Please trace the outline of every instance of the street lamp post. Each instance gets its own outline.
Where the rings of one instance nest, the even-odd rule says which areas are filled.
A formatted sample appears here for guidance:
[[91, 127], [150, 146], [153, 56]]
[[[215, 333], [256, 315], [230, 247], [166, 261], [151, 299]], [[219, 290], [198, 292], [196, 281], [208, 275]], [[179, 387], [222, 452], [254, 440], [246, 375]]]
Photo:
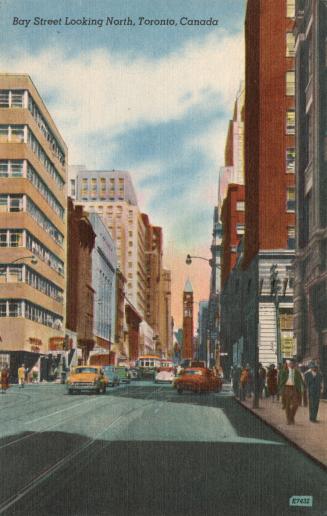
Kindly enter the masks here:
[[38, 261], [37, 258], [33, 255], [29, 255], [31, 256], [26, 256], [20, 257], [8, 263], [11, 264], [18, 262], [20, 260], [26, 259], [30, 259], [32, 264], [35, 265], [39, 262]]

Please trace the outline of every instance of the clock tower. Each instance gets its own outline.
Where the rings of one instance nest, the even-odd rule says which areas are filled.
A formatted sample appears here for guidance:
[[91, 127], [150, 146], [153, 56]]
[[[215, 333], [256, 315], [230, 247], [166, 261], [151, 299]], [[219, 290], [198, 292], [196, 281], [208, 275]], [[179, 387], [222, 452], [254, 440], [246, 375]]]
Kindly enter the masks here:
[[189, 279], [186, 282], [183, 293], [183, 338], [182, 355], [182, 359], [193, 359], [193, 289]]

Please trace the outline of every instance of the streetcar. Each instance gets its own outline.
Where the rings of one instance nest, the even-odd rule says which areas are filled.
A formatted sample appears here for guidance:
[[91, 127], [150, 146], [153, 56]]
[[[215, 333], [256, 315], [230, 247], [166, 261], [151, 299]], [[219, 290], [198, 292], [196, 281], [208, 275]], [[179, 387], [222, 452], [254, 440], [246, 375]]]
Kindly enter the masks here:
[[139, 370], [141, 379], [147, 379], [154, 380], [156, 371], [161, 367], [161, 360], [159, 356], [155, 355], [149, 355], [143, 355], [139, 357], [136, 361], [136, 366]]

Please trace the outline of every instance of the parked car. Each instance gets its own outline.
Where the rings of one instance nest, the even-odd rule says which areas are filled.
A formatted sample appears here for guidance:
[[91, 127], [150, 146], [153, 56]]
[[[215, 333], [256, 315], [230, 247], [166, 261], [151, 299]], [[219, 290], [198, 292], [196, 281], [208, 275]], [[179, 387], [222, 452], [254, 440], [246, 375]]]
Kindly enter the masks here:
[[68, 394], [72, 394], [75, 392], [81, 392], [83, 391], [94, 392], [97, 394], [102, 393], [103, 395], [106, 391], [106, 388], [108, 384], [108, 380], [104, 374], [103, 368], [100, 366], [78, 366], [71, 372], [66, 381], [67, 389]]
[[222, 385], [222, 380], [209, 369], [205, 368], [187, 368], [182, 370], [180, 376], [174, 380], [174, 386], [177, 390], [178, 393], [182, 393], [184, 390], [188, 390], [199, 393], [212, 391], [217, 392], [221, 391]]
[[105, 377], [107, 377], [108, 381], [108, 385], [114, 387], [119, 385], [120, 383], [120, 379], [116, 371], [116, 368], [113, 366], [103, 366], [103, 369]]
[[131, 379], [131, 377], [128, 368], [122, 367], [117, 367], [116, 369], [116, 373], [121, 383], [130, 383]]
[[156, 373], [155, 378], [155, 383], [173, 383], [175, 376], [174, 369], [172, 368], [162, 368]]

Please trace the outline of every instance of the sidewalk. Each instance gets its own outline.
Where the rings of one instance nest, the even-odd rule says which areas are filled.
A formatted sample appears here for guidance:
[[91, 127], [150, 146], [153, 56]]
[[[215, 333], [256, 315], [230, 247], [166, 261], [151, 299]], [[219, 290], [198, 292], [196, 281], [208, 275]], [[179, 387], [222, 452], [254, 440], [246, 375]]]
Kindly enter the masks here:
[[320, 400], [318, 416], [319, 423], [311, 423], [309, 420], [309, 414], [308, 407], [299, 407], [295, 419], [295, 425], [286, 425], [286, 415], [284, 410], [282, 410], [280, 402], [274, 402], [269, 398], [264, 398], [259, 400], [259, 409], [252, 409], [252, 398], [242, 402], [236, 398], [238, 402], [280, 433], [292, 443], [325, 467], [327, 467], [327, 400]]

